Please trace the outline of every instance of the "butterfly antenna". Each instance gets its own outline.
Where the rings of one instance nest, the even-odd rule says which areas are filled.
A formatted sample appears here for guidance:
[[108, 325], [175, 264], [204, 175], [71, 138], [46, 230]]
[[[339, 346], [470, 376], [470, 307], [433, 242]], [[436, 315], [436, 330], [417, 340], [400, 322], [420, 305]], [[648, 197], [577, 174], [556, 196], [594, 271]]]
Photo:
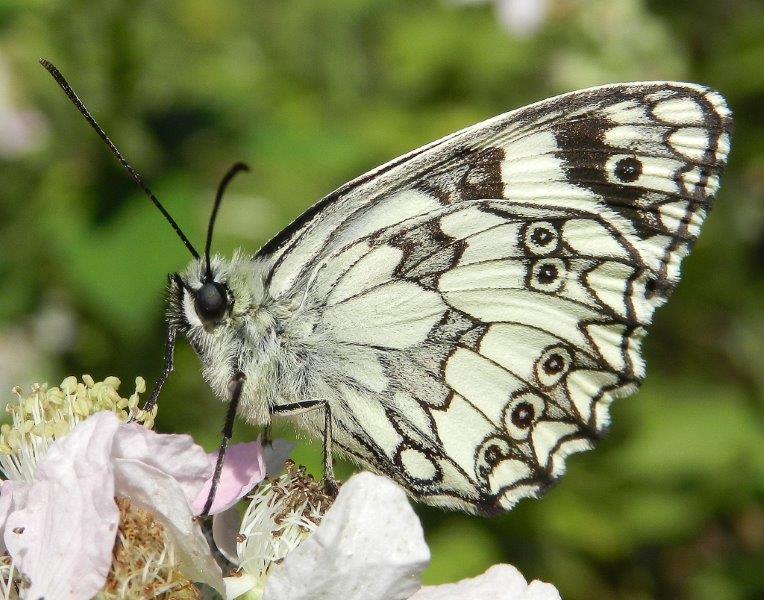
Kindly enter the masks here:
[[209, 221], [205, 246], [206, 274], [208, 280], [212, 279], [210, 252], [214, 227], [219, 207], [226, 189], [231, 180], [240, 172], [244, 171], [248, 172], [250, 169], [244, 162], [237, 162], [230, 168], [221, 181], [218, 187], [215, 200]]
[[174, 230], [180, 239], [195, 259], [199, 259], [199, 254], [175, 221], [147, 186], [139, 173], [131, 166], [112, 142], [87, 109], [56, 66], [45, 59], [39, 59], [40, 63], [51, 75], [77, 109], [96, 132], [135, 182], [154, 204]]

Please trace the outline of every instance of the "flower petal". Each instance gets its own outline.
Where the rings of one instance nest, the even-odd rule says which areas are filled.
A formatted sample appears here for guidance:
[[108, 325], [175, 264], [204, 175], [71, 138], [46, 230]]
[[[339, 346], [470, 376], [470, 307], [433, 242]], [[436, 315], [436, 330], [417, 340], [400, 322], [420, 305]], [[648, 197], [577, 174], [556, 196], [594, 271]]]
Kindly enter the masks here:
[[[241, 519], [237, 510], [232, 507], [214, 515], [212, 529], [213, 539], [218, 549], [224, 557], [234, 564], [238, 563], [236, 538], [241, 525]], [[295, 444], [278, 439], [262, 447], [262, 452], [266, 476], [273, 476], [282, 470], [284, 463], [291, 453]], [[233, 582], [231, 583], [235, 589], [244, 584]], [[226, 589], [228, 590], [229, 583], [226, 577]], [[203, 501], [206, 502], [206, 494]], [[238, 577], [234, 579], [242, 579]]]
[[559, 592], [551, 585], [536, 580], [529, 586], [521, 573], [514, 566], [503, 564], [491, 566], [484, 574], [473, 578], [465, 579], [456, 583], [433, 586], [425, 586], [412, 596], [410, 600], [483, 600], [489, 598], [500, 598], [504, 600], [560, 600]]
[[244, 573], [238, 573], [235, 575], [224, 578], [225, 590], [225, 596], [226, 600], [234, 600], [247, 593], [252, 592], [254, 587], [258, 584], [258, 580], [254, 576]]
[[156, 433], [137, 423], [129, 423], [120, 427], [114, 443], [113, 458], [135, 459], [154, 467], [171, 476], [176, 480], [183, 490], [189, 503], [195, 499], [200, 489], [213, 473], [207, 457], [202, 447], [195, 443], [191, 437], [186, 435]]
[[5, 530], [7, 518], [12, 511], [15, 500], [15, 505], [23, 504], [23, 500], [26, 496], [26, 488], [28, 488], [28, 484], [10, 480], [5, 480], [0, 483], [0, 553], [4, 553], [7, 551], [3, 537]]
[[525, 593], [522, 597], [522, 600], [561, 600], [561, 596], [558, 590], [551, 584], [539, 581], [540, 580], [533, 580], [529, 585]]
[[[243, 497], [258, 483], [263, 480], [265, 473], [262, 445], [259, 440], [254, 442], [235, 444], [227, 450], [220, 478], [214, 499], [209, 514], [215, 514], [230, 508]], [[211, 487], [212, 477], [210, 476], [198, 493], [193, 503], [194, 514], [200, 514], [205, 506]], [[216, 463], [218, 452], [206, 455], [213, 469]]]
[[212, 527], [212, 533], [214, 542], [218, 549], [225, 558], [235, 565], [238, 565], [237, 548], [237, 543], [236, 539], [241, 525], [241, 517], [234, 506], [213, 516]]
[[114, 498], [114, 480], [110, 463], [111, 445], [120, 422], [113, 413], [103, 412], [95, 415], [78, 425], [65, 437], [53, 443], [38, 466], [34, 482], [29, 485], [26, 503], [8, 516], [4, 537], [6, 545], [19, 570], [31, 580], [26, 598], [87, 599], [95, 595], [104, 583], [110, 567], [119, 514]]
[[306, 540], [286, 557], [280, 568], [273, 571], [266, 584], [264, 599], [278, 599], [303, 600], [319, 598], [340, 598], [344, 600], [388, 600], [408, 597], [420, 587], [419, 576], [428, 563], [430, 556], [419, 521], [402, 490], [388, 479], [365, 471], [354, 476], [343, 485], [335, 502], [325, 515], [318, 529]]
[[150, 512], [165, 526], [166, 531], [174, 546], [181, 573], [192, 581], [205, 583], [224, 594], [224, 589], [221, 570], [212, 556], [209, 546], [199, 525], [195, 520], [183, 489], [174, 478], [155, 467], [135, 459], [118, 458], [114, 460], [114, 471], [117, 494], [128, 498], [141, 508]]

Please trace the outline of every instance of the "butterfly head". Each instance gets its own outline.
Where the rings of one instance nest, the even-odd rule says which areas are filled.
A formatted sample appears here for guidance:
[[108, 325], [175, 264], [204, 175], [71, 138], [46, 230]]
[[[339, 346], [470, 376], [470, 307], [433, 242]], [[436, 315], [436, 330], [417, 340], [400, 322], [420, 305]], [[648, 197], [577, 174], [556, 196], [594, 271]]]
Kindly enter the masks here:
[[258, 301], [257, 289], [262, 286], [253, 285], [251, 274], [251, 258], [236, 253], [231, 260], [216, 256], [211, 258], [209, 271], [204, 257], [192, 261], [184, 272], [172, 274], [169, 278], [169, 293], [170, 315], [179, 330], [185, 332], [197, 328], [211, 334], [222, 327], [228, 327], [239, 324], [248, 316], [256, 312]]

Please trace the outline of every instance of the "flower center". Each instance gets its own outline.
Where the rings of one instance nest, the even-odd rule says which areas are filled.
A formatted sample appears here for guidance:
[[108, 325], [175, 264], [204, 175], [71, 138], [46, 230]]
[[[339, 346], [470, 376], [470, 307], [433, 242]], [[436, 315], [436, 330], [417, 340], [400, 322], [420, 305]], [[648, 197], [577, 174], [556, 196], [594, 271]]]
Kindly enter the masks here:
[[112, 564], [104, 586], [97, 596], [95, 600], [113, 600], [138, 597], [165, 598], [188, 600], [201, 598], [199, 591], [179, 570], [180, 562], [175, 555], [174, 547], [161, 523], [154, 519], [153, 515], [139, 508], [124, 498], [115, 498], [120, 513], [118, 533], [113, 552]]
[[304, 467], [298, 467], [289, 459], [286, 463], [286, 473], [273, 481], [260, 486], [253, 495], [243, 519], [237, 542], [237, 551], [241, 570], [259, 579], [264, 578], [274, 565], [278, 564], [317, 528], [324, 514], [332, 504], [332, 498], [325, 493], [323, 484], [306, 474]]

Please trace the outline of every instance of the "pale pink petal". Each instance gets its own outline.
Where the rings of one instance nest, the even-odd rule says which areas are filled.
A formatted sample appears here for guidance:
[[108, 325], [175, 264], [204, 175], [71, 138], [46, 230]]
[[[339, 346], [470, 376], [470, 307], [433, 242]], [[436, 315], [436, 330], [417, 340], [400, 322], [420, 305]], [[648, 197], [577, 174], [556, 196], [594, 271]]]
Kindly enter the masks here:
[[236, 539], [241, 525], [241, 517], [234, 506], [213, 516], [212, 527], [212, 534], [215, 545], [225, 558], [235, 565], [238, 564], [237, 547], [237, 543]]
[[[553, 586], [536, 581], [529, 586], [522, 574], [514, 566], [503, 564], [491, 566], [484, 574], [473, 578], [465, 579], [456, 583], [433, 586], [425, 586], [412, 596], [409, 600], [483, 600], [487, 599], [508, 600], [560, 600], [560, 595]], [[537, 590], [542, 590], [543, 595], [537, 595]]]
[[207, 456], [202, 447], [196, 444], [190, 436], [174, 434], [160, 434], [150, 430], [137, 423], [130, 423], [121, 426], [115, 438], [112, 456], [116, 458], [134, 459], [156, 468], [173, 477], [181, 487], [190, 503], [196, 498], [201, 488], [211, 475], [212, 471]]
[[155, 467], [134, 459], [119, 459], [114, 459], [114, 466], [116, 493], [120, 496], [126, 497], [142, 509], [152, 512], [164, 526], [169, 537], [175, 548], [176, 557], [180, 560], [179, 569], [190, 581], [205, 583], [224, 594], [224, 589], [221, 570], [213, 558], [208, 544], [192, 512], [183, 490], [173, 478]]
[[[213, 503], [208, 514], [215, 514], [230, 508], [243, 497], [258, 483], [262, 481], [265, 475], [265, 468], [261, 444], [259, 440], [254, 442], [235, 444], [228, 449], [224, 459], [223, 467]], [[194, 514], [200, 514], [205, 506], [211, 487], [212, 478], [210, 477], [198, 493], [193, 503]], [[213, 470], [217, 459], [217, 452], [206, 455]]]
[[4, 480], [0, 485], [0, 489], [5, 493], [7, 489], [7, 493], [12, 497], [11, 511], [15, 508], [23, 506], [26, 501], [29, 486], [26, 482], [11, 480]]
[[111, 563], [111, 553], [116, 536], [119, 514], [114, 499], [114, 481], [110, 463], [110, 450], [119, 422], [114, 413], [104, 412], [95, 415], [78, 425], [65, 437], [53, 443], [38, 466], [34, 482], [29, 485], [27, 497], [23, 507], [11, 512], [6, 522], [5, 543], [17, 567], [31, 582], [25, 597], [70, 600], [91, 598], [103, 585]]
[[0, 553], [6, 552], [6, 548], [4, 540], [4, 535], [7, 519], [13, 508], [15, 499], [15, 505], [18, 506], [25, 497], [28, 484], [9, 480], [4, 480], [0, 485]]
[[339, 495], [315, 532], [285, 558], [281, 566], [273, 571], [266, 584], [263, 600], [333, 598], [344, 600], [388, 600], [394, 598], [407, 598], [420, 587], [420, 575], [428, 563], [430, 556], [419, 521], [402, 490], [388, 479], [365, 471], [354, 476], [341, 487]]

